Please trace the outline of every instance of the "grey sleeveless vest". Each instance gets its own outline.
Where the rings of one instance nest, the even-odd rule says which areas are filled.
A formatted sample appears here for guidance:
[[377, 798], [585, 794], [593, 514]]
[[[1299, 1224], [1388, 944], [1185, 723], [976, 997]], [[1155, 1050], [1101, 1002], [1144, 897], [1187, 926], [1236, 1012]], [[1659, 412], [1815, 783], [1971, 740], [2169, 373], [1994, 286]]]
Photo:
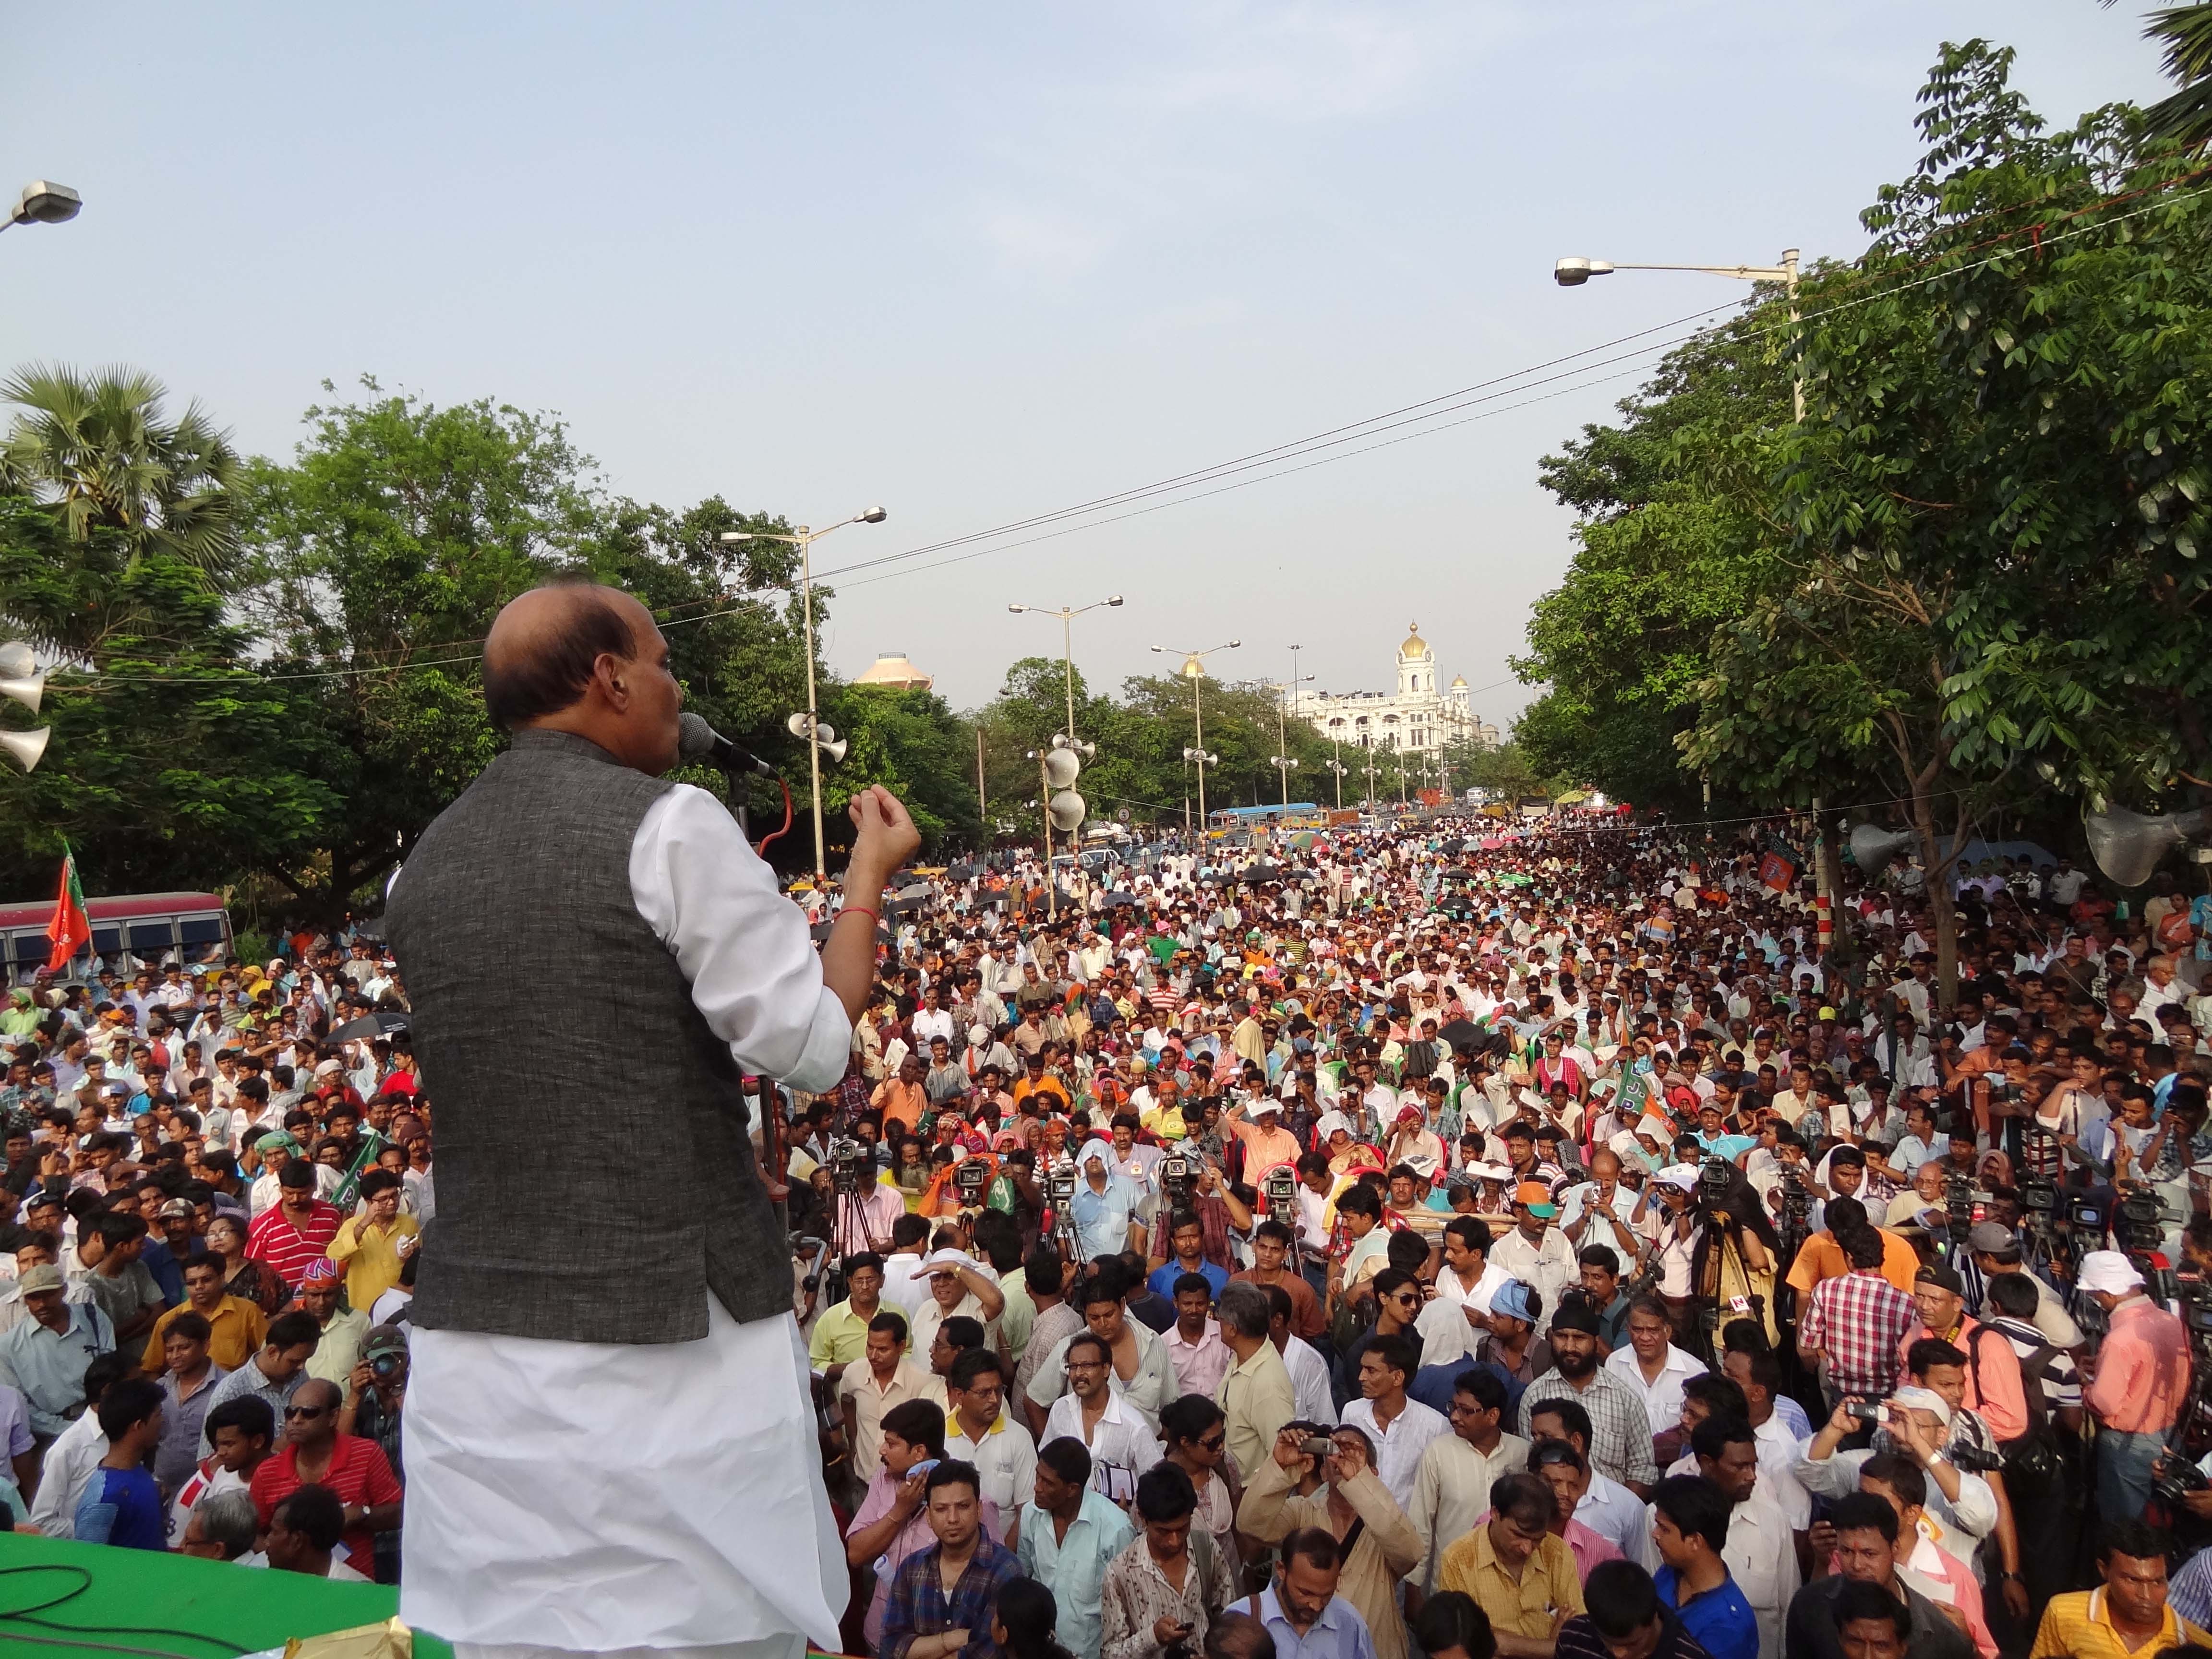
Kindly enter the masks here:
[[647, 811], [672, 785], [623, 766], [599, 747], [572, 734], [526, 729], [422, 836], [389, 899], [385, 924], [412, 1002], [412, 1042], [434, 1115], [439, 1207], [423, 1243], [411, 1319], [421, 1327], [586, 1342], [655, 1344], [704, 1337], [710, 1291], [741, 1322], [787, 1312], [793, 1304], [790, 1254], [754, 1164], [738, 1066], [695, 1007], [679, 964], [637, 913], [629, 878], [629, 848]]

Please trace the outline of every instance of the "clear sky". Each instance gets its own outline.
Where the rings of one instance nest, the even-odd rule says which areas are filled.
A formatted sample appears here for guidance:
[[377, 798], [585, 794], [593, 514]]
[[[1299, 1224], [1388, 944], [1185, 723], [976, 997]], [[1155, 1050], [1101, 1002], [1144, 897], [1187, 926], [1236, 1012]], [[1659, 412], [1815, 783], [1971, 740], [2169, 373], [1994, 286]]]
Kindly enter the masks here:
[[[82, 218], [0, 237], [0, 362], [131, 362], [207, 403], [251, 452], [287, 453], [319, 382], [369, 373], [445, 403], [483, 395], [563, 414], [613, 489], [678, 507], [709, 494], [818, 523], [881, 501], [890, 521], [847, 529], [818, 550], [824, 568], [939, 542], [1204, 467], [1580, 349], [1731, 297], [1719, 279], [1625, 271], [1576, 291], [1550, 282], [1555, 256], [1718, 264], [1857, 252], [1856, 211], [1915, 157], [1914, 95], [1941, 41], [1982, 34], [2019, 48], [2016, 82], [2053, 120], [2161, 87], [2136, 4], [2057, 0], [1372, 4], [805, 5], [385, 3], [371, 7], [117, 4], [9, 8], [0, 183], [47, 175], [83, 192]], [[1005, 605], [1128, 599], [1077, 624], [1078, 663], [1102, 684], [1159, 665], [1146, 647], [1245, 643], [1218, 664], [1232, 678], [1286, 675], [1293, 641], [1321, 690], [1389, 689], [1394, 646], [1417, 618], [1446, 672], [1489, 688], [1570, 553], [1567, 517], [1535, 486], [1538, 458], [1634, 383], [1588, 386], [1417, 441], [1075, 534], [840, 589], [825, 649], [842, 673], [903, 650], [962, 708], [986, 699], [1014, 656], [1058, 648], [1058, 628]], [[1528, 694], [1509, 684], [1474, 700], [1503, 726]]]

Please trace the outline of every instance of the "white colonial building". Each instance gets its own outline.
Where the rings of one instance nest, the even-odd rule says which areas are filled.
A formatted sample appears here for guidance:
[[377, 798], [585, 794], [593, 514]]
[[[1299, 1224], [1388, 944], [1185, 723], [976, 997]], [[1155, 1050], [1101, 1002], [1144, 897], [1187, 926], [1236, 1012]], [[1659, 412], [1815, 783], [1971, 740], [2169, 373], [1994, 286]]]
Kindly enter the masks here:
[[1396, 654], [1396, 692], [1310, 693], [1297, 698], [1297, 712], [1327, 737], [1345, 745], [1428, 755], [1463, 739], [1496, 747], [1498, 728], [1482, 724], [1472, 710], [1470, 692], [1464, 677], [1455, 677], [1447, 687], [1441, 681], [1432, 650], [1413, 623]]

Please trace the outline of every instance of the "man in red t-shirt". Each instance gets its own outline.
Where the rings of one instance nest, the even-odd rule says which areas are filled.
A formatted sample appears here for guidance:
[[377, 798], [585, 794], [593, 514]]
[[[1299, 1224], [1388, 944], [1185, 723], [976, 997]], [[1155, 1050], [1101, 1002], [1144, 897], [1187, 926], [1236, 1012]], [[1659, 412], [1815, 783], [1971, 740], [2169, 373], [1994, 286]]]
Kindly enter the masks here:
[[280, 1200], [251, 1224], [245, 1253], [247, 1260], [265, 1262], [296, 1292], [309, 1264], [324, 1259], [343, 1219], [337, 1207], [316, 1197], [315, 1166], [295, 1158], [278, 1173]]
[[342, 1395], [335, 1383], [312, 1377], [296, 1389], [284, 1412], [289, 1441], [256, 1468], [249, 1487], [263, 1530], [266, 1530], [278, 1503], [302, 1485], [316, 1484], [331, 1489], [343, 1506], [346, 1528], [341, 1546], [348, 1565], [368, 1577], [374, 1574], [374, 1534], [400, 1528], [404, 1491], [380, 1446], [372, 1439], [337, 1432], [337, 1419]]

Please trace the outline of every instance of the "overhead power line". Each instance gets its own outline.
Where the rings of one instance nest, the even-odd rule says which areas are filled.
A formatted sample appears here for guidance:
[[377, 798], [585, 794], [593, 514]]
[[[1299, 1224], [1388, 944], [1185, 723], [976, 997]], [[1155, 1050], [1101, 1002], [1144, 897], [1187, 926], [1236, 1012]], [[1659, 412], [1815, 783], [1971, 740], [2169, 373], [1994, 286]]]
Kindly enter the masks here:
[[[817, 573], [817, 583], [874, 569], [886, 574], [843, 584], [849, 587], [947, 566], [1106, 526], [1285, 477], [1577, 392], [1635, 374], [1648, 358], [1696, 338], [1698, 329], [1674, 332], [1743, 303], [1732, 300], [1451, 391], [1200, 468], [991, 527]], [[2123, 192], [2059, 216], [2057, 230], [2041, 222], [2008, 231], [1977, 246], [2032, 237], [2038, 250], [2211, 193], [2211, 185], [2142, 203], [2123, 214], [2084, 220], [2100, 207], [2140, 198], [2144, 191]], [[1750, 338], [1787, 331], [1900, 293], [1985, 268], [2017, 252], [2006, 247], [1972, 262], [1881, 285], [1788, 320], [1753, 325], [1746, 331]], [[304, 681], [453, 665], [477, 660], [482, 637], [404, 647], [408, 651], [455, 651], [459, 655], [384, 663], [354, 662], [328, 669], [255, 676], [267, 680]], [[99, 684], [222, 684], [238, 679], [235, 672], [213, 675], [96, 675], [88, 680], [53, 684], [52, 692], [94, 690]], [[736, 605], [662, 621], [663, 629], [728, 614]], [[1484, 407], [1546, 385], [1558, 389], [1497, 407]], [[2203, 177], [2203, 170], [2153, 188], [2160, 192]], [[917, 565], [908, 562], [962, 547], [974, 550]], [[1439, 418], [1472, 407], [1482, 411], [1451, 422]], [[671, 608], [672, 612], [717, 603], [710, 599]], [[1058, 526], [1030, 537], [1022, 532]], [[1601, 357], [1624, 345], [1633, 349]]]

